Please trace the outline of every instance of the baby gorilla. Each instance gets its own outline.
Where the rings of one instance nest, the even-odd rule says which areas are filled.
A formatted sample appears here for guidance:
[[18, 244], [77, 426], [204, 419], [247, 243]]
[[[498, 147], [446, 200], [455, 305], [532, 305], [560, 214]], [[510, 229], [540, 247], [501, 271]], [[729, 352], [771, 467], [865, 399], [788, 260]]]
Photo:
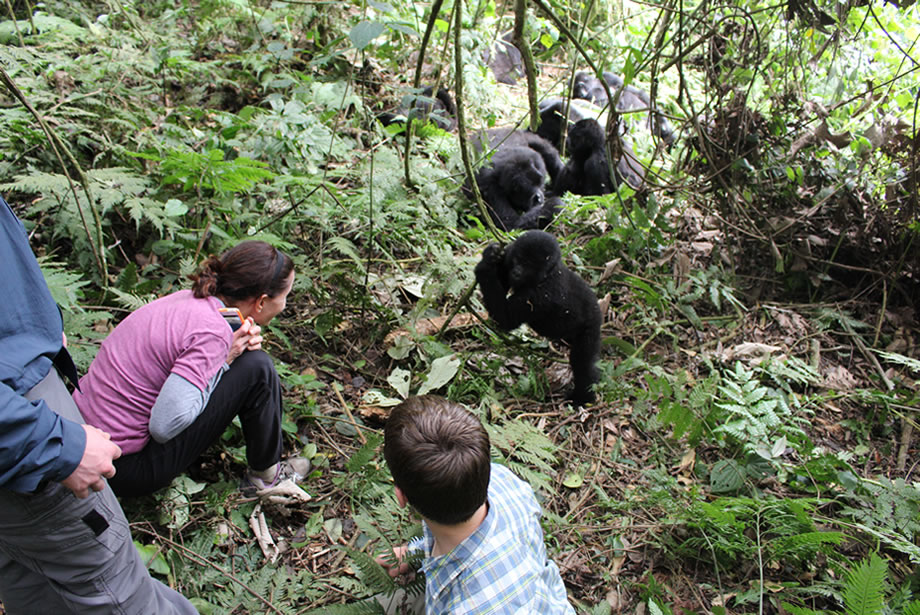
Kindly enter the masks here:
[[600, 195], [612, 193], [614, 184], [610, 179], [603, 130], [596, 120], [589, 118], [577, 121], [568, 132], [568, 142], [571, 156], [554, 185], [554, 189], [561, 194], [567, 191], [575, 194], [588, 195]]
[[497, 243], [489, 244], [474, 271], [482, 292], [484, 303], [490, 315], [502, 329], [510, 331], [525, 322], [537, 333], [552, 339], [565, 341], [570, 347], [570, 363], [575, 384], [570, 398], [578, 406], [593, 402], [595, 398], [592, 386], [598, 379], [596, 362], [599, 358], [601, 315], [596, 296], [587, 283], [563, 264], [558, 243], [552, 235], [538, 230], [532, 230], [523, 234], [503, 250]]
[[573, 99], [568, 110], [568, 122], [564, 121], [565, 100], [551, 99], [541, 104], [541, 124], [537, 133], [560, 147], [564, 136], [567, 150], [570, 154], [569, 160], [553, 184], [553, 192], [557, 194], [568, 192], [581, 195], [601, 195], [613, 192], [620, 181], [624, 181], [636, 191], [644, 188], [645, 169], [638, 160], [629, 142], [621, 136], [619, 146], [622, 154], [615, 165], [616, 177], [611, 181], [607, 160], [606, 142], [603, 128], [587, 108]]

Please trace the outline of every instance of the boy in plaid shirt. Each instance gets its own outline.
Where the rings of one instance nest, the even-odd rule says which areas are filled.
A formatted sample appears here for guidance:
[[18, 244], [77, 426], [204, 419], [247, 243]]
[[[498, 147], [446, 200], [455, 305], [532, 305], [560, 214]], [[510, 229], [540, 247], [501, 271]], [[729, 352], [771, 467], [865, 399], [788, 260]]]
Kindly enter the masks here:
[[[396, 496], [401, 507], [410, 504], [423, 518], [424, 536], [409, 546], [395, 549], [398, 559], [408, 548], [424, 550], [422, 569], [426, 577], [425, 613], [441, 615], [464, 614], [575, 615], [556, 564], [547, 558], [542, 529], [539, 523], [541, 511], [530, 486], [503, 466], [490, 463], [490, 445], [487, 432], [475, 416], [457, 404], [436, 396], [414, 396], [393, 409], [385, 428], [384, 456], [396, 484]], [[390, 567], [391, 575], [404, 572], [397, 563]]]

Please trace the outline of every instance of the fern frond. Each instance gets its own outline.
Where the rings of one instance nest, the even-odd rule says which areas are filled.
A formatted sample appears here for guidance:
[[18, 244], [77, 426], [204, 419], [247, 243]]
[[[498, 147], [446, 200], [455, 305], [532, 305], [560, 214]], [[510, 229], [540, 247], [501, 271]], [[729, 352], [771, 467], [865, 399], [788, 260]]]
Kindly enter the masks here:
[[903, 615], [920, 615], [920, 600], [914, 600], [905, 604], [903, 608]]
[[129, 310], [134, 311], [142, 307], [155, 298], [151, 296], [146, 298], [131, 293], [125, 292], [111, 286], [108, 291], [112, 293], [117, 297], [119, 303]]
[[914, 359], [898, 353], [877, 350], [873, 350], [882, 358], [888, 362], [908, 367], [911, 371], [920, 373], [920, 360]]
[[351, 456], [346, 463], [345, 467], [348, 472], [358, 472], [374, 459], [377, 454], [378, 449], [383, 439], [381, 435], [377, 433], [369, 433], [367, 437], [367, 442]]
[[389, 596], [396, 592], [400, 587], [389, 574], [387, 570], [372, 557], [365, 552], [352, 549], [347, 547], [343, 547], [346, 552], [358, 569], [362, 580], [374, 593], [382, 593]]
[[781, 606], [792, 615], [824, 615], [824, 611], [810, 609], [805, 607], [796, 606], [782, 600]]
[[887, 564], [875, 553], [871, 553], [869, 560], [863, 560], [852, 570], [846, 576], [843, 593], [845, 611], [846, 615], [878, 615], [883, 612], [885, 589], [888, 571]]
[[375, 600], [369, 599], [359, 601], [345, 604], [330, 605], [308, 611], [304, 615], [384, 615], [385, 611], [383, 607]]
[[62, 264], [54, 262], [44, 257], [39, 257], [39, 262], [43, 275], [55, 302], [64, 310], [79, 309], [78, 300], [84, 295], [81, 289], [89, 283], [81, 274], [68, 271]]

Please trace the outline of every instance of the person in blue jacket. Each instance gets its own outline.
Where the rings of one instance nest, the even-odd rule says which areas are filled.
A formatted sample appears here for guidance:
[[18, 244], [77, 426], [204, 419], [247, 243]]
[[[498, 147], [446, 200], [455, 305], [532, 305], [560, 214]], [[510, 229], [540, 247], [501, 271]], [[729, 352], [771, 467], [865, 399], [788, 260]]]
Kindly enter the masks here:
[[106, 433], [84, 423], [58, 371], [77, 377], [65, 347], [61, 317], [29, 245], [25, 229], [5, 200], [0, 196], [0, 262], [5, 306], [0, 318], [0, 602], [6, 614], [194, 614], [198, 611], [179, 593], [151, 577], [135, 549], [125, 516], [105, 479], [114, 475], [113, 461], [122, 453]]

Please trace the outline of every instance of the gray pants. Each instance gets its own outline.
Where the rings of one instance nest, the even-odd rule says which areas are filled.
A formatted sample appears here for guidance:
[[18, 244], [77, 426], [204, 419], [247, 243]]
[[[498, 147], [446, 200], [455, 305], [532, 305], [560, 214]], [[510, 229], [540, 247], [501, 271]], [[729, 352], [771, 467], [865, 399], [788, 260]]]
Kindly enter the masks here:
[[[59, 483], [51, 483], [34, 494], [22, 494], [0, 489], [0, 601], [9, 615], [57, 614], [192, 615], [198, 612], [182, 595], [151, 577], [135, 549], [124, 514], [110, 487], [81, 500]], [[29, 399], [42, 399], [61, 416], [80, 423], [84, 421], [56, 370], [52, 368], [48, 376], [25, 396]]]

